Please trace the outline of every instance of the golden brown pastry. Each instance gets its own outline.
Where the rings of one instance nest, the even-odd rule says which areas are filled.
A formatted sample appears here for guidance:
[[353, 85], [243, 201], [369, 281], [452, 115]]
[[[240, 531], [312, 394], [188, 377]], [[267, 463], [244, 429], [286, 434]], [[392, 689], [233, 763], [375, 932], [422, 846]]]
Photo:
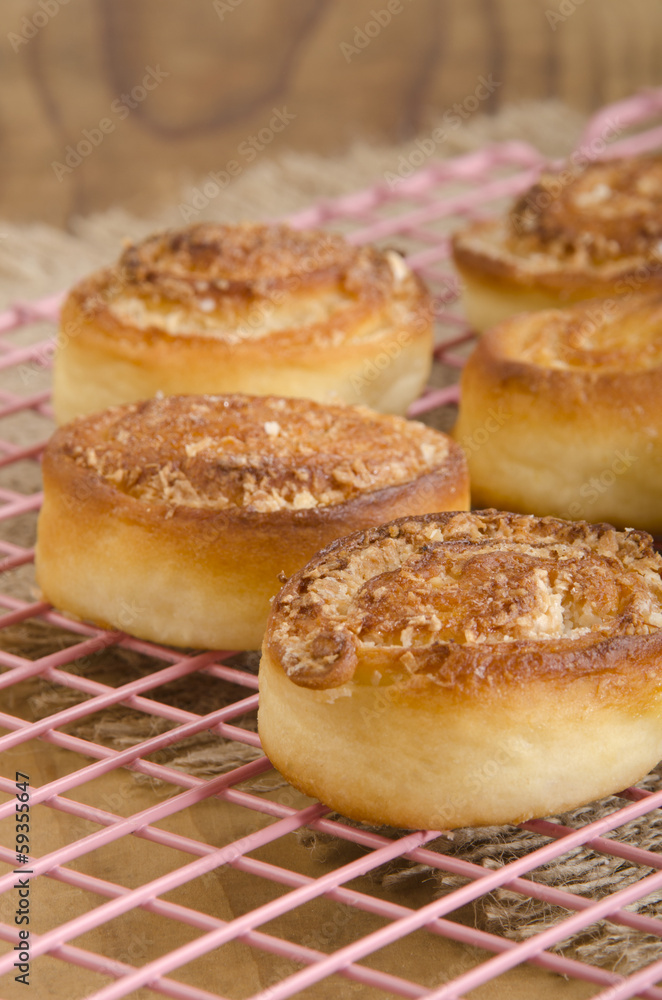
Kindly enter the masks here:
[[279, 574], [290, 574], [333, 538], [403, 513], [468, 508], [468, 479], [462, 450], [447, 437], [418, 423], [349, 406], [323, 406], [309, 400], [237, 396], [171, 397], [118, 407], [59, 428], [47, 447], [43, 459], [44, 502], [39, 522], [36, 556], [37, 579], [46, 600], [68, 613], [148, 639], [178, 646], [259, 649], [272, 595], [279, 589]]
[[236, 392], [294, 397], [368, 405], [381, 412], [403, 413], [424, 387], [432, 361], [432, 306], [429, 294], [398, 253], [351, 245], [336, 233], [294, 230], [284, 225], [202, 223], [179, 231], [162, 232], [124, 250], [117, 266], [98, 271], [75, 286], [64, 303], [54, 375], [54, 410], [59, 423], [109, 406], [162, 394]]
[[642, 777], [662, 757], [662, 562], [645, 533], [492, 511], [408, 517], [335, 541], [292, 577], [274, 600], [264, 641], [260, 673], [259, 733], [267, 756], [289, 782], [347, 816], [372, 823], [436, 830], [471, 825], [513, 823], [567, 809], [619, 790]]
[[608, 521], [618, 526], [643, 528], [654, 533], [662, 532], [662, 293], [611, 300], [593, 300], [564, 310], [546, 311], [519, 316], [503, 322], [482, 337], [462, 373], [459, 417], [452, 434], [467, 452], [474, 504], [537, 514]]
[[516, 202], [507, 217], [475, 223], [455, 234], [452, 243], [454, 260], [463, 282], [463, 299], [468, 320], [479, 332], [514, 314], [528, 310], [547, 309], [594, 297], [619, 296], [662, 287], [662, 156], [643, 155], [638, 157], [591, 163], [582, 172], [570, 166], [558, 173], [546, 173]]

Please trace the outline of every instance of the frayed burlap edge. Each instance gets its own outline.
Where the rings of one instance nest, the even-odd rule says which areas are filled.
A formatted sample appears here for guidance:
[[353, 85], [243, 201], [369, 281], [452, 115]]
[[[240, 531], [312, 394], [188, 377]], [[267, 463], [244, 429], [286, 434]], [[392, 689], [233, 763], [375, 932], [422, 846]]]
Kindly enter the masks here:
[[[216, 733], [204, 731], [180, 740], [158, 752], [158, 763], [202, 778], [224, 773], [263, 755], [260, 749], [223, 738]], [[61, 728], [70, 735], [120, 751], [174, 728], [178, 723], [118, 704]], [[233, 703], [243, 695], [231, 683], [197, 673], [169, 683], [165, 688], [150, 692], [147, 696], [163, 703], [204, 716]], [[117, 688], [164, 666], [163, 662], [118, 646], [111, 646], [77, 660], [61, 669]], [[38, 620], [30, 620], [20, 625], [7, 628], [1, 634], [3, 650], [32, 659], [46, 655], [78, 642], [80, 637], [67, 634]], [[86, 700], [87, 695], [38, 675], [29, 682], [29, 690], [24, 693], [24, 702], [30, 721], [40, 720]], [[252, 673], [257, 672], [258, 658], [254, 652], [233, 657], [232, 664]], [[256, 714], [252, 713], [232, 722], [250, 731], [256, 731]], [[135, 773], [133, 777], [139, 783], [145, 781], [154, 786], [156, 779]], [[177, 793], [174, 785], [168, 792]]]
[[[398, 146], [379, 147], [357, 141], [347, 153], [330, 158], [310, 153], [287, 152], [276, 158], [266, 158], [251, 166], [191, 219], [181, 208], [191, 204], [192, 191], [208, 178], [194, 178], [183, 188], [178, 202], [166, 206], [148, 218], [140, 218], [118, 207], [73, 221], [71, 233], [40, 224], [19, 225], [0, 222], [0, 306], [21, 299], [30, 299], [62, 290], [91, 270], [116, 260], [125, 239], [139, 239], [160, 228], [182, 226], [187, 221], [237, 221], [280, 217], [309, 207], [315, 200], [349, 193], [385, 180], [387, 173], [398, 175], [403, 160], [416, 150], [419, 156], [411, 162], [419, 164], [420, 152], [414, 140]], [[549, 157], [567, 155], [578, 141], [583, 123], [582, 117], [558, 101], [542, 101], [506, 106], [497, 116], [477, 115], [449, 134], [448, 141], [434, 146], [433, 156], [424, 163], [484, 147], [487, 143], [511, 140], [525, 141]], [[432, 127], [421, 138], [431, 135]]]
[[[194, 178], [176, 203], [149, 218], [140, 218], [117, 208], [75, 222], [71, 233], [40, 225], [19, 226], [3, 222], [0, 244], [0, 304], [58, 292], [89, 271], [115, 260], [124, 239], [139, 239], [158, 228], [183, 225], [183, 210], [199, 180]], [[401, 159], [417, 147], [414, 141], [395, 147], [377, 148], [358, 142], [346, 155], [330, 159], [311, 154], [287, 153], [255, 165], [200, 212], [197, 218], [227, 221], [279, 217], [303, 209], [319, 197], [333, 197], [371, 185], [398, 169]], [[517, 139], [529, 143], [551, 158], [568, 154], [579, 138], [583, 122], [579, 116], [558, 102], [530, 102], [506, 108], [495, 117], [479, 116], [451, 135], [448, 142], [434, 151], [437, 158], [482, 148], [486, 143]], [[580, 847], [552, 863], [536, 869], [530, 876], [534, 881], [596, 899], [628, 885], [649, 872], [627, 862]], [[626, 974], [662, 956], [662, 943], [658, 938], [603, 920], [586, 931], [560, 943], [557, 950]], [[515, 859], [546, 843], [548, 839], [511, 826], [459, 830], [432, 843], [431, 848], [492, 869]], [[502, 888], [474, 903], [475, 925], [513, 940], [522, 940], [558, 922], [567, 912]], [[160, 760], [171, 767], [202, 777], [223, 773], [260, 755], [259, 750], [205, 732], [173, 745]], [[67, 732], [122, 750], [171, 727], [173, 723], [119, 706], [72, 725]], [[156, 666], [124, 649], [113, 647], [76, 663], [75, 670], [103, 680], [111, 672], [114, 686]], [[0, 632], [1, 647], [32, 659], [62, 646], [62, 633], [38, 621]], [[193, 676], [180, 686], [171, 686], [168, 695], [173, 704], [202, 714], [224, 706], [237, 695], [214, 684], [213, 694], [206, 678]], [[432, 880], [440, 896], [466, 881], [431, 867], [410, 864], [399, 860], [374, 874], [387, 887], [414, 879]], [[32, 718], [42, 718], [80, 700], [82, 695], [41, 678], [34, 678], [27, 700]], [[662, 817], [656, 811], [616, 831], [619, 840], [657, 852], [662, 851]], [[615, 810], [621, 800], [612, 797], [558, 817], [569, 826], [593, 821]], [[315, 831], [303, 831], [301, 838], [320, 858], [338, 842]], [[662, 894], [654, 894], [628, 908], [640, 913], [657, 915]], [[650, 790], [662, 787], [662, 774], [658, 770], [641, 783]], [[245, 669], [256, 669], [254, 653], [237, 661]], [[241, 722], [247, 728], [254, 728], [254, 718]], [[389, 828], [384, 831], [389, 837], [399, 833]], [[264, 782], [256, 778], [255, 791]]]
[[[556, 860], [538, 867], [525, 877], [541, 885], [575, 894], [594, 901], [629, 886], [654, 871], [586, 846], [572, 849]], [[662, 957], [662, 941], [659, 937], [607, 920], [601, 920], [548, 949], [594, 965], [605, 966], [625, 976]], [[461, 828], [428, 844], [427, 848], [488, 869], [497, 869], [526, 855], [550, 842], [548, 837], [512, 826], [493, 826], [477, 828]], [[517, 941], [522, 941], [555, 925], [571, 914], [568, 910], [505, 888], [501, 888], [478, 899], [472, 906], [475, 927]], [[438, 868], [399, 859], [373, 872], [373, 877], [384, 887], [403, 885], [415, 880], [432, 882], [438, 898], [471, 881], [464, 877], [446, 873]], [[657, 853], [662, 850], [662, 811], [655, 810], [606, 835], [626, 844]], [[586, 825], [609, 815], [624, 804], [617, 795], [600, 800], [548, 819], [572, 828]], [[301, 833], [302, 841], [322, 860], [335, 849], [336, 838], [307, 829]], [[662, 891], [657, 891], [629, 905], [628, 910], [642, 915], [659, 917]], [[653, 792], [662, 789], [662, 769], [661, 765], [639, 783], [639, 787]], [[371, 828], [390, 837], [395, 832], [389, 828]], [[339, 817], [335, 817], [354, 826], [360, 825]]]
[[[578, 846], [552, 862], [537, 868], [527, 877], [540, 884], [596, 900], [630, 885], [653, 871], [623, 859]], [[662, 957], [661, 939], [604, 919], [550, 949], [626, 975]], [[493, 870], [524, 856], [548, 842], [548, 837], [510, 826], [459, 829], [428, 844], [429, 849]], [[477, 927], [519, 942], [567, 918], [569, 911], [502, 887], [473, 903], [473, 919]], [[205, 731], [183, 740], [159, 753], [159, 763], [202, 778], [220, 774], [260, 757], [260, 750]], [[120, 750], [172, 728], [173, 722], [119, 706], [66, 726], [69, 734]], [[237, 690], [230, 683], [216, 682], [211, 686], [207, 677], [194, 674], [149, 695], [174, 706], [204, 715], [236, 700]], [[119, 647], [109, 647], [66, 668], [117, 687], [163, 664]], [[445, 895], [469, 880], [400, 858], [373, 872], [371, 876], [386, 888], [423, 880], [433, 884], [435, 896]], [[37, 620], [5, 630], [3, 647], [33, 659], [77, 640]], [[27, 700], [32, 719], [42, 718], [84, 699], [84, 695], [39, 677], [31, 680], [32, 692]], [[658, 853], [662, 852], [662, 811], [656, 809], [616, 830], [613, 835], [620, 842]], [[616, 795], [550, 818], [568, 827], [577, 827], [605, 817], [624, 804]], [[307, 828], [298, 834], [301, 841], [321, 863], [327, 860], [342, 843], [336, 838]], [[661, 890], [630, 905], [628, 909], [644, 915], [660, 916]], [[662, 788], [662, 765], [638, 784], [651, 792]], [[235, 656], [236, 667], [255, 673], [259, 655], [248, 653]], [[272, 791], [281, 785], [271, 776], [250, 782], [255, 792]], [[235, 722], [254, 732], [256, 720], [254, 714]], [[405, 831], [370, 827], [387, 836], [402, 836]], [[136, 782], [155, 781], [134, 773]], [[361, 825], [337, 816], [344, 824]]]

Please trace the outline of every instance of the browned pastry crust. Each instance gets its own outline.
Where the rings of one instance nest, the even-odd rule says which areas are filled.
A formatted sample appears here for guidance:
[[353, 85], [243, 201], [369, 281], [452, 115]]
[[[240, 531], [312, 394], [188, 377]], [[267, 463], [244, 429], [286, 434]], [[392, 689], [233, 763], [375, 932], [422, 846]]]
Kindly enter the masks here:
[[579, 173], [569, 168], [559, 173], [545, 173], [516, 203], [505, 218], [475, 223], [455, 234], [452, 243], [454, 260], [466, 285], [465, 294], [467, 309], [477, 328], [483, 330], [515, 312], [567, 304], [588, 298], [642, 292], [660, 287], [662, 279], [662, 156], [646, 156], [592, 163]]
[[488, 510], [406, 518], [335, 541], [291, 578], [275, 599], [265, 636], [261, 666], [259, 730], [266, 753], [290, 783], [351, 817], [369, 822], [433, 829], [517, 821], [566, 809], [627, 786], [647, 772], [662, 755], [662, 562], [645, 533]]
[[315, 230], [301, 231], [282, 225], [202, 223], [182, 230], [164, 231], [126, 249], [115, 267], [101, 270], [74, 286], [63, 308], [59, 347], [55, 363], [54, 407], [59, 422], [112, 405], [166, 393], [241, 392], [301, 397], [369, 405], [381, 411], [403, 413], [424, 386], [432, 360], [432, 302], [425, 288], [396, 252], [349, 245], [340, 235]]
[[536, 514], [609, 521], [619, 527], [638, 527], [658, 534], [662, 527], [662, 292], [653, 294], [587, 302], [564, 310], [542, 311], [506, 320], [482, 337], [463, 371], [459, 417], [452, 435], [467, 451], [474, 503]]
[[222, 397], [167, 397], [119, 407], [64, 425], [51, 439], [44, 456], [44, 503], [40, 519], [36, 557], [38, 581], [47, 600], [74, 615], [172, 645], [218, 648], [258, 648], [280, 573], [291, 574], [319, 549], [346, 532], [377, 523], [401, 513], [468, 507], [468, 479], [462, 450], [446, 436], [413, 421], [346, 406], [324, 406], [311, 401], [234, 395]]

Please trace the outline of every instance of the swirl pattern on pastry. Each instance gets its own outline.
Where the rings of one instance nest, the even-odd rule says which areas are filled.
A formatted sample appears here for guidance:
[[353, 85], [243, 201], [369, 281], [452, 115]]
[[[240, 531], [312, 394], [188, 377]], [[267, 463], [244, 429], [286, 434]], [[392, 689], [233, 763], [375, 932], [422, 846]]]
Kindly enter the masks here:
[[[307, 400], [236, 396], [165, 397], [114, 408], [61, 427], [48, 444], [43, 461], [45, 498], [39, 525], [37, 568], [40, 586], [51, 603], [78, 616], [120, 627], [141, 637], [181, 645], [233, 648], [258, 648], [272, 596], [278, 588], [279, 573], [291, 574], [319, 549], [342, 534], [404, 512], [468, 507], [468, 479], [462, 450], [446, 436], [417, 422], [347, 406], [324, 406]], [[122, 601], [143, 610], [129, 623], [120, 619]]]
[[[106, 406], [164, 393], [242, 392], [293, 396], [370, 405], [381, 411], [402, 413], [424, 385], [431, 363], [432, 312], [430, 295], [399, 254], [366, 246], [353, 246], [340, 235], [316, 230], [296, 230], [285, 225], [202, 223], [185, 229], [161, 232], [125, 249], [117, 265], [89, 276], [72, 289], [64, 308], [55, 374], [55, 406], [59, 421]], [[91, 385], [76, 384], [84, 373]]]
[[[290, 782], [348, 815], [369, 821], [432, 828], [518, 820], [579, 804], [640, 778], [662, 753], [662, 578], [662, 562], [645, 533], [488, 510], [406, 518], [335, 541], [293, 577], [275, 599], [263, 645], [259, 728], [267, 754]], [[497, 747], [509, 747], [487, 787], [472, 797], [466, 789]], [[289, 719], [285, 733], [277, 730], [276, 717]], [[593, 741], [606, 735], [607, 743], [594, 749]], [[349, 758], [357, 774], [346, 771]], [[582, 767], [580, 749], [589, 756]]]
[[[311, 334], [321, 340], [333, 339], [335, 330], [323, 326], [332, 314], [338, 331], [361, 319], [371, 320], [376, 327], [379, 317], [371, 311], [387, 307], [396, 283], [396, 272], [387, 255], [369, 246], [353, 246], [338, 235], [314, 230], [296, 230], [284, 225], [251, 225], [234, 226], [203, 223], [189, 229], [156, 234], [138, 245], [129, 246], [120, 258], [114, 282], [107, 288], [107, 301], [113, 314], [142, 328], [153, 327], [181, 335], [199, 333], [233, 342], [296, 327], [302, 330], [312, 327]], [[274, 307], [291, 295], [294, 314], [287, 308], [279, 312]], [[369, 336], [371, 328], [360, 330], [361, 336]]]
[[561, 310], [541, 311], [505, 320], [482, 337], [462, 372], [460, 409], [453, 435], [467, 453], [475, 503], [537, 514], [607, 521], [621, 527], [631, 526], [657, 533], [662, 531], [662, 514], [659, 501], [662, 490], [662, 292], [604, 300], [595, 299]]
[[142, 502], [207, 509], [241, 508], [253, 512], [302, 509], [346, 503], [365, 491], [374, 491], [412, 481], [445, 463], [452, 446], [449, 438], [418, 423], [376, 414], [364, 408], [315, 405], [303, 400], [235, 395], [224, 397], [169, 397], [111, 409], [96, 417], [61, 430], [53, 444], [80, 466], [92, 470], [124, 494]]
[[589, 263], [597, 265], [612, 261], [660, 253], [660, 242], [662, 238], [662, 157], [643, 157], [592, 163], [573, 179], [559, 188], [558, 174], [544, 173], [535, 185], [514, 204], [509, 217], [512, 250], [522, 255], [544, 251], [562, 262], [579, 266]]
[[473, 224], [453, 236], [453, 252], [456, 265], [469, 286], [466, 290], [467, 306], [479, 315], [478, 328], [483, 330], [515, 312], [551, 307], [587, 298], [641, 292], [660, 287], [662, 275], [662, 157], [650, 155], [588, 164], [581, 172], [571, 167], [556, 173], [545, 172], [533, 186], [519, 198], [505, 217]]
[[[648, 635], [662, 628], [662, 562], [643, 533], [620, 534], [606, 525], [598, 526], [493, 512], [478, 514], [433, 515], [372, 530], [364, 536], [342, 541], [304, 571], [277, 597], [269, 639], [289, 677], [297, 684], [314, 688], [336, 686], [350, 679], [349, 667], [357, 668], [362, 652], [370, 659], [374, 649], [392, 648], [393, 666], [402, 670], [403, 652], [408, 651], [406, 671], [422, 670], [435, 683], [489, 683], [495, 679], [467, 662], [465, 675], [449, 672], [453, 652], [480, 655], [482, 646], [491, 669], [503, 670], [504, 662], [491, 660], [494, 645], [534, 642], [548, 644], [580, 642], [583, 649], [609, 638]], [[353, 649], [350, 657], [341, 641], [342, 654], [336, 661], [330, 653], [320, 658], [317, 652], [342, 636]], [[444, 650], [436, 662], [429, 652], [433, 646]]]

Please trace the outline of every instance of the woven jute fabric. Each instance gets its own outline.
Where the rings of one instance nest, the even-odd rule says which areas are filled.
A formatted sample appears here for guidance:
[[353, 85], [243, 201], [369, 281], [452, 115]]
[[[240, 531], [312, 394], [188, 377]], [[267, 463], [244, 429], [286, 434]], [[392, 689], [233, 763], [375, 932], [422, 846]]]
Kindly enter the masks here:
[[[182, 189], [180, 198], [149, 218], [139, 218], [118, 207], [90, 217], [74, 219], [69, 232], [38, 224], [22, 226], [0, 221], [0, 306], [19, 299], [28, 299], [61, 290], [91, 270], [116, 260], [125, 239], [138, 239], [158, 229], [204, 220], [235, 221], [279, 218], [308, 207], [318, 199], [350, 193], [386, 179], [386, 174], [397, 174], [404, 158], [418, 150], [415, 139], [399, 146], [377, 147], [359, 142], [341, 156], [326, 158], [318, 155], [289, 152], [277, 158], [261, 158], [200, 209], [190, 210], [195, 201], [194, 190], [204, 185], [205, 178], [195, 179]], [[556, 101], [526, 103], [509, 107], [496, 116], [476, 116], [448, 134], [448, 140], [434, 147], [434, 159], [479, 149], [488, 143], [517, 139], [526, 142], [552, 158], [570, 153], [582, 133], [583, 118]], [[425, 138], [434, 130], [430, 127], [421, 138]]]
[[[39, 225], [21, 226], [0, 223], [0, 299], [3, 304], [56, 292], [91, 270], [115, 259], [125, 239], [137, 239], [159, 228], [183, 225], [195, 180], [176, 204], [164, 207], [157, 217], [139, 218], [117, 209], [75, 222], [70, 233]], [[320, 197], [331, 197], [369, 186], [397, 168], [400, 158], [416, 147], [415, 142], [381, 149], [359, 144], [343, 156], [332, 159], [292, 153], [258, 163], [198, 213], [195, 220], [215, 219], [225, 221], [277, 218], [306, 207]], [[546, 102], [507, 108], [497, 116], [477, 118], [458, 130], [436, 154], [448, 156], [480, 148], [489, 142], [511, 139], [525, 140], [550, 158], [569, 154], [581, 133], [583, 120], [561, 104]], [[532, 872], [531, 880], [595, 900], [628, 885], [649, 872], [624, 860], [581, 847]], [[607, 920], [558, 945], [558, 950], [627, 973], [662, 956], [661, 940]], [[473, 917], [478, 927], [520, 941], [559, 921], [568, 911], [502, 888], [474, 903]], [[522, 856], [548, 841], [546, 837], [514, 827], [461, 829], [432, 843], [432, 848], [490, 869]], [[203, 732], [170, 748], [164, 764], [200, 776], [216, 775], [255, 758], [259, 750]], [[172, 723], [117, 705], [69, 727], [68, 732], [121, 750], [170, 727]], [[114, 646], [75, 663], [76, 671], [101, 681], [111, 677], [115, 687], [155, 667], [146, 658]], [[0, 631], [0, 648], [32, 659], [54, 651], [75, 638], [37, 620]], [[205, 678], [192, 676], [156, 696], [202, 715], [232, 701], [233, 689], [215, 685], [212, 696]], [[443, 894], [464, 883], [462, 878], [402, 860], [374, 873], [387, 888], [418, 880], [432, 885], [435, 894]], [[40, 719], [84, 698], [83, 694], [35, 677], [25, 695], [31, 718]], [[618, 839], [657, 852], [662, 851], [662, 816], [656, 811], [614, 832]], [[623, 801], [613, 796], [557, 818], [569, 827], [585, 824], [615, 810]], [[306, 830], [300, 836], [322, 861], [334, 850], [334, 839]], [[660, 892], [628, 907], [646, 915], [659, 912]], [[25, 597], [26, 573], [4, 578], [0, 585]], [[235, 660], [244, 669], [257, 671], [257, 654], [243, 654]], [[641, 782], [648, 790], [662, 788], [662, 772], [656, 771]], [[35, 524], [30, 523], [13, 536], [17, 542], [28, 543]], [[13, 486], [35, 488], [16, 472]], [[252, 729], [256, 720], [249, 716], [238, 723]]]
[[[535, 869], [528, 877], [540, 884], [597, 900], [648, 875], [652, 870], [588, 847], [576, 847], [554, 861]], [[656, 937], [605, 919], [557, 945], [554, 950], [626, 974], [662, 957], [662, 942]], [[492, 870], [517, 859], [549, 842], [546, 836], [511, 826], [457, 829], [429, 844], [429, 848]], [[570, 911], [503, 888], [478, 899], [472, 906], [472, 919], [480, 928], [519, 942], [562, 920]], [[202, 777], [210, 777], [254, 760], [261, 751], [205, 731], [176, 743], [160, 756], [159, 763]], [[121, 751], [170, 728], [172, 723], [120, 705], [66, 727], [68, 733]], [[157, 666], [144, 656], [113, 646], [76, 662], [74, 669], [92, 679], [115, 686], [135, 680]], [[216, 684], [212, 690], [206, 677], [193, 675], [171, 684], [155, 695], [156, 699], [202, 715], [223, 707], [237, 696], [231, 685]], [[386, 888], [400, 886], [403, 890], [424, 882], [439, 897], [469, 881], [439, 868], [412, 863], [401, 859], [373, 872], [373, 878]], [[76, 639], [40, 621], [30, 621], [0, 632], [5, 650], [33, 658], [45, 655]], [[39, 677], [30, 682], [28, 704], [31, 717], [37, 720], [83, 700], [85, 696]], [[627, 844], [658, 853], [662, 852], [662, 811], [655, 810], [608, 834]], [[574, 829], [612, 813], [625, 803], [616, 795], [550, 818]], [[325, 863], [339, 846], [333, 837], [306, 829], [298, 835], [319, 861]], [[652, 916], [660, 914], [661, 890], [627, 906], [630, 911]], [[242, 669], [257, 673], [259, 658], [257, 653], [238, 654], [231, 663]], [[653, 792], [662, 787], [662, 765], [638, 784]], [[277, 788], [272, 776], [253, 781], [255, 791]], [[255, 714], [236, 720], [241, 727], [255, 730]], [[376, 831], [391, 837], [405, 834], [387, 827]], [[134, 774], [135, 781], [155, 781]]]

